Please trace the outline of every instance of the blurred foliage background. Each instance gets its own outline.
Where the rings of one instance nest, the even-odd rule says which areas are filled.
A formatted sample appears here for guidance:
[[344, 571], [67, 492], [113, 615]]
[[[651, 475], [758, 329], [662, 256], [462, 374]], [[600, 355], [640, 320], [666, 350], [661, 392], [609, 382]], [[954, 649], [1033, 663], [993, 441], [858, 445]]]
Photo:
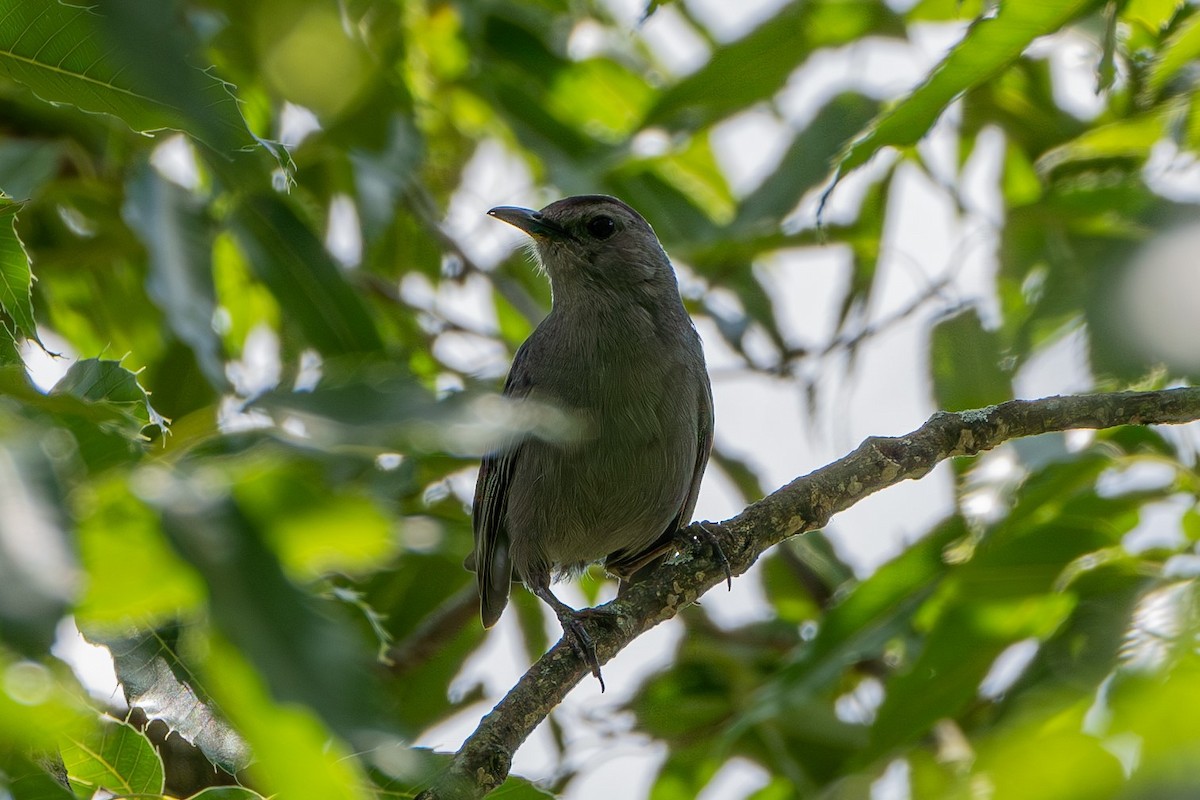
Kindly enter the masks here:
[[[1093, 387], [1166, 386], [1200, 373], [1199, 6], [1173, 0], [923, 0], [760, 3], [735, 27], [703, 2], [344, 0], [106, 0], [86, 8], [52, 0], [0, 0], [0, 700], [0, 798], [89, 797], [100, 788], [128, 796], [406, 798], [444, 763], [411, 742], [450, 719], [479, 717], [495, 691], [463, 665], [499, 657], [480, 628], [463, 559], [470, 546], [468, 499], [477, 457], [497, 428], [526, 424], [491, 395], [511, 354], [549, 307], [548, 288], [523, 255], [473, 232], [487, 207], [481, 185], [522, 175], [495, 200], [531, 205], [570, 193], [614, 193], [644, 212], [679, 266], [687, 305], [725, 363], [790, 386], [798, 412], [821, 416], [820, 386], [855, 380], [859, 348], [887, 331], [880, 260], [901, 212], [897, 176], [914, 175], [988, 231], [979, 302], [932, 285], [913, 306], [926, 320], [921, 354], [933, 406], [957, 411], [1009, 399], [1024, 369], [1071, 341]], [[766, 601], [765, 620], [729, 626], [692, 607], [670, 662], [631, 688], [621, 716], [657, 758], [650, 798], [696, 798], [718, 776], [740, 768], [754, 800], [796, 797], [1168, 798], [1200, 793], [1200, 689], [1196, 438], [1179, 432], [1128, 428], [1087, 437], [1045, 436], [953, 465], [954, 502], [940, 522], [875, 571], [852, 570], [832, 535], [812, 534], [770, 552], [755, 575]], [[802, 340], [765, 262], [809, 252], [835, 255], [840, 270], [823, 339]], [[549, 719], [548, 767], [537, 786], [512, 777], [504, 797], [573, 796], [588, 763], [572, 755], [571, 720]], [[871, 54], [931, 40], [944, 41], [902, 97], [854, 67], [822, 81], [830, 61], [887, 68]], [[774, 130], [760, 175], [748, 183], [713, 142], [750, 118]], [[711, 472], [745, 503], [762, 496], [760, 462], [720, 433]], [[90, 690], [71, 623], [111, 651], [122, 692]], [[542, 609], [516, 592], [519, 648], [530, 661], [549, 645]], [[1086, 60], [1082, 112], [1054, 59], [1065, 46]], [[591, 575], [584, 589], [594, 601], [604, 577]]]

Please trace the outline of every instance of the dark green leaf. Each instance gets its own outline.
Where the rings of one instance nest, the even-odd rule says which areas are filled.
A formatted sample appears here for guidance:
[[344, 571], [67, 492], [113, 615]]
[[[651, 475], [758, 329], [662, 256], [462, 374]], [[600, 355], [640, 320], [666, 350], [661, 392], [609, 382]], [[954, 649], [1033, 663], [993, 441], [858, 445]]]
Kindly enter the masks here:
[[150, 296], [162, 309], [165, 319], [179, 338], [191, 348], [205, 376], [216, 390], [227, 385], [220, 342], [214, 329], [215, 295], [212, 277], [212, 258], [213, 232], [202, 211], [201, 201], [163, 178], [148, 165], [134, 172], [127, 188], [124, 215], [129, 224], [139, 235], [149, 254], [150, 270], [147, 289]]
[[280, 702], [300, 702], [317, 711], [335, 730], [347, 735], [369, 724], [377, 715], [369, 699], [375, 687], [369, 676], [370, 656], [326, 603], [320, 603], [291, 583], [255, 528], [240, 509], [226, 499], [196, 496], [197, 486], [182, 481], [167, 489], [159, 500], [166, 533], [182, 555], [196, 567], [209, 586], [212, 618], [225, 635], [252, 661]]
[[1011, 380], [1001, 366], [1003, 355], [1000, 349], [999, 336], [994, 332], [985, 330], [977, 312], [972, 308], [940, 322], [933, 329], [930, 358], [935, 402], [940, 410], [953, 411], [983, 408], [1012, 398]]
[[26, 86], [45, 102], [70, 104], [88, 112], [107, 113], [120, 119], [137, 131], [147, 132], [166, 128], [188, 130], [219, 150], [230, 150], [253, 144], [228, 86], [213, 76], [185, 63], [178, 29], [170, 20], [171, 4], [123, 0], [92, 9], [55, 2], [31, 4], [16, 0], [0, 0], [0, 74]]
[[144, 428], [153, 427], [166, 432], [169, 422], [150, 405], [148, 392], [138, 383], [137, 375], [121, 366], [119, 361], [95, 358], [76, 361], [51, 390], [51, 395], [64, 395], [80, 399], [89, 404], [114, 411], [128, 423], [125, 433], [132, 438], [140, 437]]
[[360, 297], [351, 289], [341, 270], [312, 231], [282, 199], [273, 195], [262, 194], [244, 199], [233, 213], [232, 226], [257, 275], [277, 298], [289, 321], [296, 325], [310, 343], [325, 355], [378, 350], [381, 346], [380, 336]]
[[809, 125], [795, 137], [776, 170], [756, 189], [739, 204], [737, 216], [731, 226], [731, 231], [742, 234], [758, 228], [778, 226], [783, 217], [795, 208], [806, 193], [825, 180], [830, 174], [833, 160], [851, 137], [867, 124], [878, 108], [878, 104], [858, 94], [845, 94], [837, 97], [823, 107]]
[[[70, 436], [61, 431], [36, 431], [26, 421], [5, 412], [4, 403], [0, 405], [0, 493], [0, 641], [30, 656], [39, 656], [48, 651], [55, 637], [55, 628], [78, 591], [78, 570], [72, 543], [68, 537], [66, 503], [55, 467], [66, 466], [50, 458], [42, 445], [70, 448]], [[20, 367], [4, 367], [4, 372], [19, 371]]]
[[61, 762], [54, 765], [49, 764], [50, 759], [38, 759], [44, 763], [39, 765], [7, 748], [0, 748], [0, 787], [6, 790], [13, 800], [74, 800], [75, 794], [49, 771], [52, 767], [61, 770]]
[[885, 699], [872, 730], [872, 744], [868, 752], [873, 756], [884, 755], [893, 747], [922, 735], [938, 719], [955, 717], [978, 690], [980, 682], [999, 654], [1011, 643], [1031, 637], [1044, 638], [1050, 635], [1072, 610], [1075, 599], [1066, 594], [1031, 595], [1016, 601], [971, 601], [964, 598], [947, 611], [925, 640], [920, 654], [909, 668], [888, 682]]
[[0, 143], [0, 192], [13, 200], [24, 201], [35, 195], [58, 171], [63, 152], [61, 143], [52, 141], [15, 139]]

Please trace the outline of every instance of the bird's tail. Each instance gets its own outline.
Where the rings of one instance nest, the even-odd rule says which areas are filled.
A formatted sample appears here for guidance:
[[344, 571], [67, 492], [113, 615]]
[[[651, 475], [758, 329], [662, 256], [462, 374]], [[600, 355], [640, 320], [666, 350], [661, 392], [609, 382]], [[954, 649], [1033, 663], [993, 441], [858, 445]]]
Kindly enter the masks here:
[[485, 628], [490, 628], [496, 624], [508, 603], [512, 580], [512, 565], [507, 541], [496, 541], [490, 553], [481, 559], [477, 556], [476, 570], [479, 592], [482, 623]]

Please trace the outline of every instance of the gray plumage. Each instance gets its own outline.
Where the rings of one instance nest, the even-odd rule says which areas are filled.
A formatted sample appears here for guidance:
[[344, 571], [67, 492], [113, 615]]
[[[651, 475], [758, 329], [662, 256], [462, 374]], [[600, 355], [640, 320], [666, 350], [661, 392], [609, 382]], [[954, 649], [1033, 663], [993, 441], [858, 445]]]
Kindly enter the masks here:
[[[483, 625], [493, 626], [505, 608], [514, 575], [553, 608], [567, 630], [586, 640], [575, 613], [549, 593], [550, 579], [602, 560], [610, 573], [626, 578], [671, 548], [679, 530], [690, 522], [712, 443], [713, 417], [711, 392], [700, 339], [681, 301], [673, 268], [649, 224], [636, 211], [613, 197], [593, 195], [561, 199], [538, 212], [510, 207], [494, 208], [488, 213], [525, 231], [533, 238], [536, 255], [552, 282], [552, 310], [517, 352], [503, 392], [510, 398], [533, 398], [560, 407], [580, 421], [580, 437], [567, 443], [528, 438], [484, 458], [476, 488], [474, 510], [475, 551], [469, 560], [477, 573]], [[599, 678], [594, 654], [589, 659]]]

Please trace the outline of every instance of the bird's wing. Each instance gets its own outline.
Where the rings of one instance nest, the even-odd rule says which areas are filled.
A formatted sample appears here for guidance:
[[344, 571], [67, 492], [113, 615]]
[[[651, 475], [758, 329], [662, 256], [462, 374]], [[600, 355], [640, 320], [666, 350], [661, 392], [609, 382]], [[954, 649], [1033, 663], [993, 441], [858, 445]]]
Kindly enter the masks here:
[[700, 487], [713, 444], [714, 417], [711, 387], [705, 375], [702, 381], [702, 390], [699, 394], [697, 423], [698, 449], [690, 485], [678, 512], [666, 529], [651, 545], [636, 553], [616, 553], [605, 560], [605, 570], [622, 579], [622, 588], [641, 570], [654, 565], [676, 547], [678, 532], [690, 523], [698, 498]]
[[714, 437], [714, 413], [711, 386], [706, 375], [702, 380], [703, 389], [700, 393], [698, 415], [698, 443], [697, 458], [690, 487], [675, 523], [676, 528], [681, 528], [690, 524], [698, 498], [700, 488], [713, 445]]
[[[509, 446], [498, 448], [483, 458], [476, 486], [473, 509], [474, 552], [467, 558], [467, 565], [476, 571], [483, 625], [488, 629], [498, 621], [508, 601], [513, 572], [509, 536], [505, 526], [506, 509], [514, 466], [523, 448], [518, 441]], [[509, 397], [525, 397], [533, 386], [527, 368], [529, 342], [517, 351], [502, 394]]]

